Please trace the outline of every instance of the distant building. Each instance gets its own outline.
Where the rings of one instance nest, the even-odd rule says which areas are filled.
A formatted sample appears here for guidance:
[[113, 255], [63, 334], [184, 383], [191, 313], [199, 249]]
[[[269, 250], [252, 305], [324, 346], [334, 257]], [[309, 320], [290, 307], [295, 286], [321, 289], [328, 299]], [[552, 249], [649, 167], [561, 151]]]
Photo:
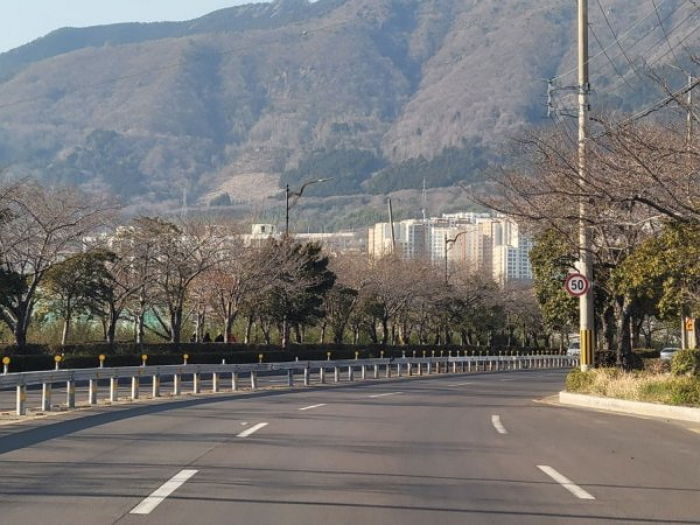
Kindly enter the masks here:
[[[521, 232], [517, 223], [508, 217], [486, 213], [461, 212], [423, 220], [413, 219], [394, 222], [394, 233], [397, 255], [407, 259], [418, 259], [423, 258], [435, 264], [444, 264], [446, 256], [450, 265], [462, 267], [488, 275], [501, 284], [516, 280], [532, 280], [532, 271], [529, 259], [529, 253], [532, 246], [532, 240]], [[368, 253], [370, 257], [380, 258], [392, 253], [391, 226], [387, 223], [376, 223], [368, 232]], [[455, 240], [449, 244], [446, 252], [446, 242], [449, 238]]]

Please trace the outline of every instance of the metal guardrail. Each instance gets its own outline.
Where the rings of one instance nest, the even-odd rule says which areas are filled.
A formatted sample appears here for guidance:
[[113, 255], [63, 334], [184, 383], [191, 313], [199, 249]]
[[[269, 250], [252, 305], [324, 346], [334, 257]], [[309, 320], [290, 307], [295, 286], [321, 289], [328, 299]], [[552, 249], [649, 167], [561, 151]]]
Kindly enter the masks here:
[[88, 382], [88, 404], [97, 405], [98, 380], [109, 380], [109, 401], [113, 403], [118, 399], [118, 379], [131, 379], [131, 400], [137, 400], [140, 394], [140, 378], [152, 377], [152, 398], [160, 397], [160, 385], [162, 377], [173, 378], [173, 396], [183, 394], [183, 376], [192, 377], [191, 394], [201, 393], [202, 375], [210, 375], [212, 379], [212, 392], [221, 392], [221, 378], [225, 375], [231, 378], [231, 392], [241, 388], [241, 374], [249, 374], [249, 390], [257, 389], [257, 373], [262, 372], [287, 372], [287, 386], [294, 386], [296, 372], [303, 374], [303, 384], [309, 387], [313, 370], [318, 371], [318, 383], [326, 383], [326, 371], [333, 370], [334, 382], [339, 382], [342, 368], [347, 370], [347, 380], [353, 381], [358, 370], [361, 379], [398, 376], [428, 375], [435, 373], [481, 372], [525, 369], [566, 368], [578, 365], [578, 357], [550, 355], [516, 356], [488, 356], [396, 358], [302, 361], [244, 364], [191, 364], [55, 370], [0, 374], [0, 389], [16, 388], [16, 415], [26, 415], [26, 390], [28, 386], [42, 385], [42, 397], [41, 410], [47, 412], [52, 410], [51, 395], [52, 385], [64, 382], [66, 386], [66, 406], [73, 409], [76, 405], [75, 382]]

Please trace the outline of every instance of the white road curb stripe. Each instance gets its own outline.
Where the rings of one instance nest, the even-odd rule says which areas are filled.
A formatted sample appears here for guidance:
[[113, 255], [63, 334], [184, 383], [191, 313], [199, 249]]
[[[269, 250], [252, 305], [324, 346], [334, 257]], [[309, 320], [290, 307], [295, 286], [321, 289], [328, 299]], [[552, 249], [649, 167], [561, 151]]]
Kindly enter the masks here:
[[259, 423], [239, 433], [236, 437], [243, 438], [247, 437], [268, 425], [267, 421], [262, 423]]
[[538, 465], [537, 467], [542, 471], [553, 479], [567, 490], [580, 499], [593, 500], [596, 498], [551, 467], [546, 465]]
[[401, 392], [392, 392], [388, 393], [384, 393], [371, 395], [368, 397], [372, 398], [376, 398], [388, 396], [397, 395], [403, 393]]
[[497, 432], [501, 434], [506, 434], [508, 433], [501, 421], [499, 415], [492, 415], [491, 418], [492, 423]]
[[198, 472], [197, 470], [182, 470], [161, 486], [130, 511], [130, 514], [146, 515], [151, 513], [158, 505], [178, 488]]
[[326, 406], [326, 403], [322, 403], [320, 404], [319, 404], [303, 407], [297, 410], [304, 411], [325, 406]]

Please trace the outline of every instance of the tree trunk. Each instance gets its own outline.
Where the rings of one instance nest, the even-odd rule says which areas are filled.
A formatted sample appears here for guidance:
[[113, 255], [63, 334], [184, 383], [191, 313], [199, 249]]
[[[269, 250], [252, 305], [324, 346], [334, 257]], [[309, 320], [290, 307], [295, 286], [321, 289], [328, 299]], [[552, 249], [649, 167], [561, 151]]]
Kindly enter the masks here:
[[66, 345], [68, 340], [70, 328], [71, 315], [67, 315], [64, 319], [63, 328], [62, 334], [61, 345]]
[[384, 317], [383, 317], [381, 321], [382, 331], [383, 331], [382, 336], [382, 344], [385, 345], [387, 344], [389, 337], [389, 335], [388, 318]]
[[319, 340], [320, 345], [321, 344], [324, 344], [325, 340], [326, 330], [327, 324], [326, 322], [322, 322]]
[[294, 323], [294, 329], [296, 341], [299, 345], [303, 343], [303, 334], [302, 327], [298, 324]]
[[632, 364], [630, 360], [632, 351], [631, 342], [630, 320], [631, 318], [630, 305], [624, 296], [619, 296], [617, 300], [620, 318], [619, 327], [619, 333], [616, 357], [616, 365], [626, 370], [630, 369]]
[[178, 345], [181, 341], [182, 319], [182, 307], [176, 307], [171, 313], [170, 319], [171, 323], [170, 329], [171, 333], [171, 342]]
[[250, 339], [252, 328], [254, 323], [254, 319], [252, 315], [247, 318], [244, 336], [244, 343], [246, 344], [250, 344]]

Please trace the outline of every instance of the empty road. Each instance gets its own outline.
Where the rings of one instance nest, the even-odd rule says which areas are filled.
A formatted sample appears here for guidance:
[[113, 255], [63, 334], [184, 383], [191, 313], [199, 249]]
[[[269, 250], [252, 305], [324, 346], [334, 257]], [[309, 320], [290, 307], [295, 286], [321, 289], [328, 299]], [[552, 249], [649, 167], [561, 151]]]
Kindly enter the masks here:
[[0, 427], [0, 524], [240, 525], [305, 524], [402, 525], [461, 524], [700, 523], [700, 434], [673, 424], [548, 405], [533, 401], [562, 389], [564, 371], [530, 371], [477, 375], [445, 375], [398, 380], [388, 380], [284, 391], [99, 408], [55, 420]]

